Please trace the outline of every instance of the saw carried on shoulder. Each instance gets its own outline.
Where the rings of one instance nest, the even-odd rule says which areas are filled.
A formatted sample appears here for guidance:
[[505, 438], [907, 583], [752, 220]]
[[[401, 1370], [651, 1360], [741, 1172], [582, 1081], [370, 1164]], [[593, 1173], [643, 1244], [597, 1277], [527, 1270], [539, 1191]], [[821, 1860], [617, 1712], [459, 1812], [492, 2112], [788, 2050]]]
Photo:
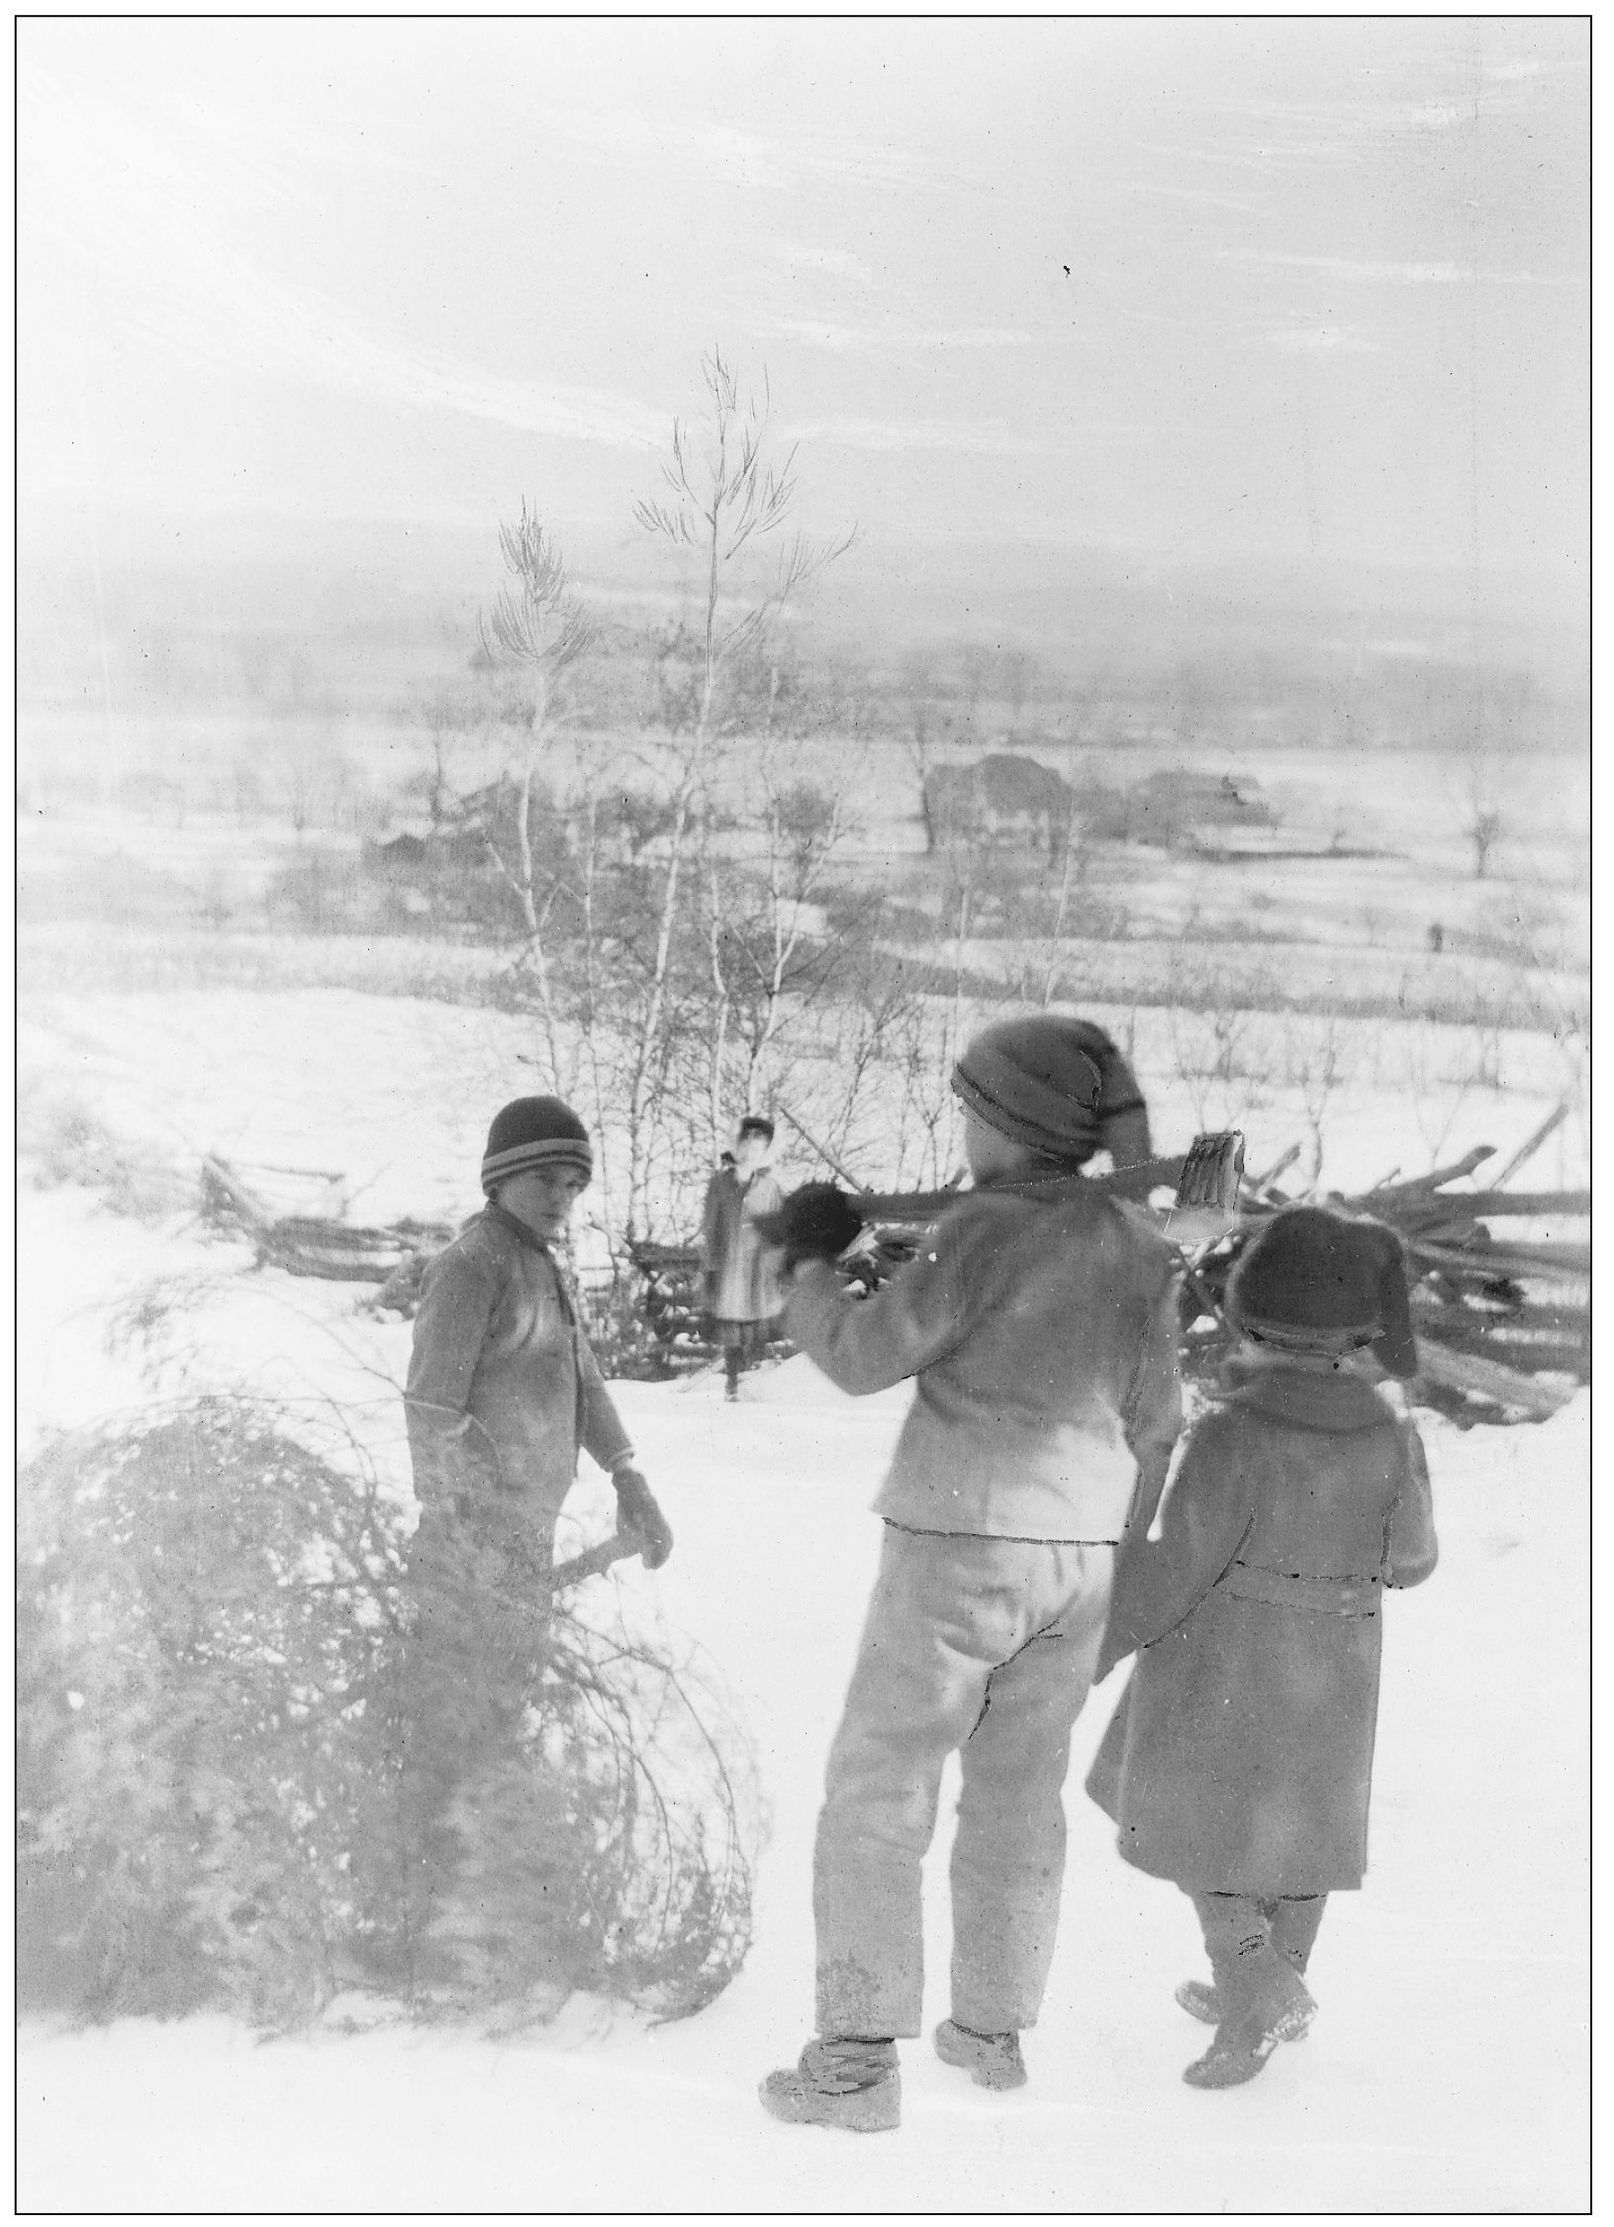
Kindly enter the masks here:
[[[1175, 1194], [1170, 1202], [1154, 1209], [1166, 1235], [1179, 1245], [1208, 1245], [1228, 1233], [1236, 1223], [1245, 1152], [1244, 1133], [1233, 1131], [1199, 1133], [1185, 1155], [1154, 1158], [1092, 1176], [1077, 1171], [1005, 1180], [992, 1187], [1031, 1196], [1056, 1198], [1079, 1184], [1148, 1207], [1154, 1194], [1169, 1187]], [[950, 1188], [925, 1192], [899, 1193], [854, 1192], [850, 1201], [866, 1224], [924, 1226], [967, 1193]]]

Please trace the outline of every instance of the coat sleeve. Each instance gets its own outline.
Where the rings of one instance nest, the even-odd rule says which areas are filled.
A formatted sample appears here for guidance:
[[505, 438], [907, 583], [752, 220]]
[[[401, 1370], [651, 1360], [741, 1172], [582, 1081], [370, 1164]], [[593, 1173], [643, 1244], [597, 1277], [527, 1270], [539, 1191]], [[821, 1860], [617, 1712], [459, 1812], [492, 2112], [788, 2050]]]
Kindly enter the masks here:
[[1127, 1526], [1146, 1532], [1154, 1519], [1182, 1423], [1178, 1304], [1175, 1278], [1169, 1278], [1151, 1313], [1125, 1402], [1123, 1425], [1127, 1443], [1138, 1464], [1138, 1478]]
[[702, 1220], [702, 1264], [704, 1273], [711, 1275], [720, 1268], [721, 1178], [713, 1177], [708, 1184], [703, 1205]]
[[1128, 1533], [1118, 1554], [1108, 1625], [1096, 1676], [1126, 1655], [1163, 1637], [1208, 1593], [1231, 1564], [1250, 1526], [1254, 1510], [1245, 1464], [1236, 1458], [1236, 1445], [1225, 1443], [1237, 1433], [1214, 1415], [1201, 1424], [1189, 1442], [1164, 1517], [1159, 1541], [1150, 1541], [1141, 1529]]
[[587, 1338], [578, 1330], [576, 1334], [576, 1355], [579, 1378], [579, 1416], [581, 1445], [602, 1468], [609, 1470], [615, 1463], [633, 1452], [633, 1442], [616, 1409]]
[[406, 1418], [416, 1498], [425, 1506], [439, 1506], [496, 1475], [497, 1460], [469, 1409], [471, 1388], [497, 1298], [496, 1282], [483, 1264], [452, 1248], [429, 1265], [423, 1281], [406, 1384]]
[[1434, 1527], [1431, 1486], [1424, 1447], [1416, 1427], [1409, 1420], [1401, 1426], [1406, 1459], [1405, 1477], [1386, 1521], [1385, 1583], [1391, 1587], [1406, 1588], [1422, 1583], [1432, 1574], [1438, 1560], [1438, 1543]]
[[944, 1235], [937, 1235], [881, 1289], [863, 1301], [849, 1301], [831, 1264], [821, 1261], [804, 1262], [796, 1271], [789, 1286], [785, 1309], [785, 1331], [839, 1388], [855, 1395], [873, 1393], [911, 1377], [951, 1351], [964, 1331], [963, 1279], [958, 1258]]

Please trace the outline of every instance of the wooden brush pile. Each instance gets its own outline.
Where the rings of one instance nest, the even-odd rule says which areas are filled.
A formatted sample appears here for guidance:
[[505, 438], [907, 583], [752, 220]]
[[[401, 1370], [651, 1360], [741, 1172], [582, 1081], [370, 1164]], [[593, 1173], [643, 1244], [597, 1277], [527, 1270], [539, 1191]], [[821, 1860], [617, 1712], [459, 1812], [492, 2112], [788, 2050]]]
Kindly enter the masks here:
[[[1557, 1410], [1590, 1375], [1590, 1192], [1583, 1190], [1537, 1191], [1466, 1187], [1493, 1148], [1478, 1147], [1463, 1159], [1422, 1176], [1320, 1201], [1349, 1214], [1369, 1216], [1392, 1227], [1403, 1241], [1421, 1370], [1413, 1395], [1465, 1419], [1539, 1419]], [[1236, 1227], [1192, 1264], [1199, 1297], [1218, 1302], [1237, 1252], [1262, 1219], [1291, 1201], [1273, 1174], [1243, 1188]], [[1219, 1363], [1232, 1339], [1218, 1309], [1202, 1305], [1186, 1336], [1195, 1366]]]
[[[363, 1226], [346, 1223], [341, 1178], [319, 1171], [254, 1167], [250, 1174], [218, 1155], [203, 1160], [201, 1175], [201, 1211], [205, 1222], [244, 1233], [254, 1244], [259, 1265], [277, 1265], [296, 1275], [379, 1284], [386, 1291], [398, 1280], [418, 1279], [418, 1267], [456, 1234], [452, 1225], [407, 1217], [386, 1225]], [[303, 1212], [281, 1210], [285, 1204], [302, 1205]]]
[[[1421, 1368], [1412, 1396], [1465, 1420], [1538, 1419], [1557, 1411], [1590, 1376], [1590, 1193], [1584, 1190], [1524, 1191], [1505, 1187], [1564, 1116], [1562, 1107], [1512, 1158], [1489, 1188], [1463, 1188], [1495, 1148], [1478, 1146], [1461, 1160], [1410, 1180], [1387, 1181], [1359, 1194], [1324, 1194], [1317, 1203], [1387, 1223], [1403, 1240]], [[1160, 1159], [1095, 1180], [1138, 1203], [1152, 1203], [1163, 1228], [1182, 1248], [1184, 1264], [1184, 1363], [1191, 1376], [1212, 1376], [1237, 1342], [1220, 1309], [1227, 1277], [1243, 1246], [1265, 1218], [1299, 1199], [1278, 1181], [1300, 1156], [1298, 1145], [1262, 1176], [1243, 1178], [1221, 1234], [1205, 1235], [1206, 1216], [1183, 1216], [1160, 1201], [1181, 1177], [1183, 1159]], [[860, 1195], [856, 1199], [874, 1233], [875, 1271], [888, 1273], [915, 1249], [916, 1232], [945, 1208], [953, 1192]]]

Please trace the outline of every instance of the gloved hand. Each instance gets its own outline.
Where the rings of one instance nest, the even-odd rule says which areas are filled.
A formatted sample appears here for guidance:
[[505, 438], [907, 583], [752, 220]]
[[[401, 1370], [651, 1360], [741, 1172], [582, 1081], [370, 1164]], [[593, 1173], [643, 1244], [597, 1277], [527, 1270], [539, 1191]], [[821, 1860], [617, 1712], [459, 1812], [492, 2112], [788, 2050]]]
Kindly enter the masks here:
[[781, 1248], [787, 1269], [806, 1259], [834, 1260], [863, 1231], [863, 1218], [848, 1195], [831, 1183], [810, 1183], [797, 1189], [774, 1212], [756, 1217], [755, 1226], [768, 1242]]
[[611, 1472], [617, 1500], [619, 1526], [636, 1534], [643, 1540], [642, 1559], [647, 1570], [659, 1569], [669, 1557], [674, 1543], [672, 1531], [641, 1472], [630, 1464], [623, 1464]]

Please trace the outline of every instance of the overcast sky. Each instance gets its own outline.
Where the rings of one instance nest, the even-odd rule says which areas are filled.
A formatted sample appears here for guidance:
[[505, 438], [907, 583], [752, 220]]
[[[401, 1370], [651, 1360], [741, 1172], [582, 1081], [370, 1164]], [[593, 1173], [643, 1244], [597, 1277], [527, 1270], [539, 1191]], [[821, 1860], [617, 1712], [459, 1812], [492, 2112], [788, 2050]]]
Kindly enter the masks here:
[[19, 492], [59, 507], [125, 503], [150, 513], [308, 512], [484, 524], [528, 496], [559, 530], [625, 524], [674, 416], [697, 405], [700, 354], [716, 340], [747, 375], [770, 374], [778, 427], [799, 439], [808, 523], [901, 540], [943, 534], [1064, 541], [1201, 559], [1305, 557], [1536, 568], [1577, 581], [1585, 533], [1588, 436], [1588, 25], [1577, 19], [641, 22], [33, 20], [19, 25]]

